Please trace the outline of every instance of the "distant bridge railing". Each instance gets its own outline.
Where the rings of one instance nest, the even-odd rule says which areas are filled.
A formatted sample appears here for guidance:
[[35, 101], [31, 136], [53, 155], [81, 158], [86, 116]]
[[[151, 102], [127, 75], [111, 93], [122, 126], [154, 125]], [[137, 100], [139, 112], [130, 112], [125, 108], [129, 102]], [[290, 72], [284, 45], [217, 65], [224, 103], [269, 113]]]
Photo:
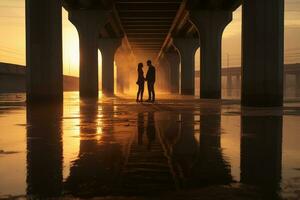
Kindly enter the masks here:
[[[284, 89], [285, 97], [300, 97], [300, 63], [296, 63], [294, 64], [286, 64], [284, 67]], [[226, 68], [222, 68], [222, 88], [223, 90], [227, 90], [227, 96], [231, 96], [233, 90], [238, 90], [240, 94], [241, 88], [241, 67], [224, 67]], [[196, 71], [195, 74], [196, 78], [200, 78], [200, 71]]]
[[[300, 73], [300, 63], [296, 63], [294, 64], [285, 64], [284, 68], [284, 72], [285, 74], [296, 75], [299, 73]], [[236, 76], [241, 75], [241, 67], [226, 67], [222, 68], [222, 76]], [[200, 77], [200, 71], [196, 71], [195, 74], [196, 77]]]

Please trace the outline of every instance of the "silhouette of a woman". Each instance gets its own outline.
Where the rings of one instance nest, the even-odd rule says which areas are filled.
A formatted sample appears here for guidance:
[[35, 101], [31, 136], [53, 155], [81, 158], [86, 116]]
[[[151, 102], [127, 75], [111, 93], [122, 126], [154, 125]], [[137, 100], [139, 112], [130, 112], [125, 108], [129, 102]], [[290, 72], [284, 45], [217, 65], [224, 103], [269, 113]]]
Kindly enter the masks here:
[[[136, 101], [138, 102], [142, 102], [143, 100], [144, 87], [145, 79], [143, 69], [143, 63], [139, 63], [138, 66], [138, 78], [136, 83], [138, 86], [137, 98]], [[140, 100], [139, 98], [140, 96]]]

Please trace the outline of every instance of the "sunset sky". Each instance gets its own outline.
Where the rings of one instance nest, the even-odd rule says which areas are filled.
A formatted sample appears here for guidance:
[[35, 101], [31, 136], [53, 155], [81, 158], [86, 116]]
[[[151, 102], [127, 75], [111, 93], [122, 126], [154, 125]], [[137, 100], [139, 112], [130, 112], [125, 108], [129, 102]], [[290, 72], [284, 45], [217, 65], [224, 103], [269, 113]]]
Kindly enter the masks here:
[[[5, 62], [25, 65], [25, 0], [0, 0], [0, 62]], [[285, 63], [291, 63], [300, 62], [300, 0], [286, 0], [285, 27]], [[234, 14], [234, 18], [231, 24], [225, 29], [223, 40], [223, 65], [224, 67], [228, 65], [233, 66], [240, 66], [241, 38], [241, 7]], [[78, 58], [79, 51], [78, 48], [78, 37], [77, 32], [73, 25], [68, 21], [67, 12], [63, 9], [63, 30], [64, 64], [64, 74], [69, 75], [78, 76], [79, 63]], [[199, 63], [199, 56], [196, 54], [196, 62]], [[98, 63], [101, 63], [101, 56]]]

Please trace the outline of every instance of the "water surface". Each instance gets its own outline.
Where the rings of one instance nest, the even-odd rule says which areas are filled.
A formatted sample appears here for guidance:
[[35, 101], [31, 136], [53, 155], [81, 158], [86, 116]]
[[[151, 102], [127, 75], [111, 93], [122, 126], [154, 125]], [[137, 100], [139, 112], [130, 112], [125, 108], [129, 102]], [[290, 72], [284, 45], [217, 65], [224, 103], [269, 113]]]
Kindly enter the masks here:
[[204, 190], [213, 187], [212, 194], [219, 188], [245, 188], [249, 198], [253, 195], [266, 199], [300, 199], [300, 122], [300, 103], [287, 103], [283, 109], [241, 109], [237, 101], [205, 101], [187, 97], [166, 96], [158, 100], [157, 104], [136, 104], [134, 100], [121, 97], [109, 98], [102, 97], [98, 100], [79, 100], [78, 93], [66, 93], [63, 105], [44, 105], [26, 106], [24, 102], [24, 94], [0, 94], [0, 122], [1, 126], [0, 137], [0, 198], [23, 196], [41, 197], [42, 198], [63, 196], [82, 197], [129, 196], [148, 197], [166, 195], [179, 192], [184, 200], [193, 191]]

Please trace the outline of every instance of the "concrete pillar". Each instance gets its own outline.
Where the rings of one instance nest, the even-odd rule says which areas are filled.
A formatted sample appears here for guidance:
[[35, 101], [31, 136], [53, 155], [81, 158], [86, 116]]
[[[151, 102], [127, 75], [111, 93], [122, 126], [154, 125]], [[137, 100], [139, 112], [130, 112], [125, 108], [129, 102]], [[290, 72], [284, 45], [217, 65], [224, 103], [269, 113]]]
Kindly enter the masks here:
[[115, 58], [116, 68], [116, 76], [117, 82], [116, 80], [117, 88], [117, 92], [120, 93], [124, 93], [125, 87], [125, 76], [126, 72], [125, 72], [127, 65], [127, 61], [125, 52], [127, 51], [120, 47], [116, 54]]
[[117, 93], [122, 93], [120, 94], [124, 93], [124, 84], [123, 73], [122, 69], [124, 66], [123, 62], [125, 61], [119, 57], [117, 57], [115, 63], [116, 61], [116, 76], [117, 82], [116, 80], [117, 87], [116, 85]]
[[284, 20], [284, 0], [276, 0], [272, 1], [266, 0], [243, 0], [242, 41], [242, 92], [242, 106], [282, 106], [283, 102], [283, 58]]
[[175, 94], [179, 94], [179, 77], [180, 57], [176, 51], [171, 51], [173, 52], [168, 52], [164, 54], [166, 57], [170, 65], [170, 89], [171, 93]]
[[241, 182], [248, 185], [253, 185], [263, 192], [262, 199], [277, 199], [279, 193], [282, 165], [282, 128], [283, 121], [282, 116], [243, 116], [241, 119], [241, 153], [240, 157], [241, 163]]
[[79, 35], [80, 49], [80, 97], [98, 97], [98, 51], [98, 36], [101, 29], [104, 25], [109, 11], [99, 10], [70, 10], [69, 13], [69, 19], [74, 25], [77, 29]]
[[[130, 76], [126, 76], [125, 78], [124, 76], [124, 92], [128, 92], [130, 89], [130, 83], [131, 81]], [[133, 71], [132, 68], [133, 65], [134, 67], [134, 64], [128, 63], [125, 65], [126, 69], [125, 70], [126, 74], [127, 74]]]
[[[136, 87], [137, 71], [137, 65], [138, 63], [133, 53], [131, 52], [126, 55], [128, 59], [128, 62], [126, 66], [126, 74], [128, 74], [128, 76], [126, 76], [124, 81], [125, 83], [125, 89], [127, 92], [131, 92], [130, 91], [133, 87], [135, 92], [136, 91]], [[147, 68], [148, 67], [144, 67], [144, 74], [146, 77], [147, 70], [146, 72]], [[146, 90], [146, 87], [145, 88]]]
[[108, 95], [114, 95], [114, 61], [115, 53], [117, 49], [121, 44], [122, 40], [122, 38], [100, 38], [98, 42], [98, 46], [102, 54], [102, 90], [103, 94]]
[[63, 82], [62, 59], [62, 4], [60, 0], [26, 0], [26, 55], [27, 77], [27, 102], [32, 103], [32, 102], [51, 101], [63, 101]]
[[[132, 72], [131, 69], [132, 68], [136, 65], [134, 63], [133, 65], [130, 57], [131, 55], [130, 51], [124, 48], [119, 48], [118, 52], [117, 50], [117, 55], [115, 56], [115, 60], [117, 68], [117, 92], [120, 93], [125, 93], [129, 90], [130, 80], [130, 76]], [[135, 66], [134, 74], [136, 77], [136, 68]], [[145, 74], [145, 70], [144, 68], [144, 72]]]
[[194, 95], [195, 91], [195, 53], [196, 51], [199, 47], [199, 43], [198, 39], [192, 38], [173, 38], [173, 43], [175, 47], [178, 51], [180, 55], [181, 67], [181, 94], [184, 95]]
[[216, 11], [204, 10], [202, 11], [192, 11], [190, 17], [193, 22], [199, 31], [201, 51], [200, 56], [200, 98], [217, 99], [221, 99], [221, 71], [222, 57], [221, 53], [222, 35], [225, 28], [232, 20], [232, 11], [222, 11], [218, 10]]
[[168, 92], [170, 91], [171, 84], [170, 81], [170, 68], [171, 68], [170, 64], [166, 58], [167, 57], [163, 57], [162, 59], [161, 57], [158, 63], [157, 72], [157, 77], [160, 77], [157, 79], [157, 83], [158, 89], [159, 87], [161, 91]]
[[300, 97], [300, 75], [299, 71], [296, 75], [296, 88], [295, 86], [296, 92], [296, 97]]

